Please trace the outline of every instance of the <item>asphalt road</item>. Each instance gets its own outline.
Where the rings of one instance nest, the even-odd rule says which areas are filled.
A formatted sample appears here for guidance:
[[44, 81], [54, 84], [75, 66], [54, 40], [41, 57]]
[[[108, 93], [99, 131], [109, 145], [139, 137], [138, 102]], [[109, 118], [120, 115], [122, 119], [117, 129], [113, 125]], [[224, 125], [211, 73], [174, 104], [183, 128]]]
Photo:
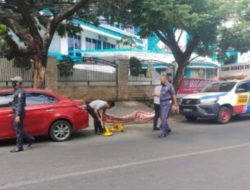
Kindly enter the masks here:
[[234, 121], [227, 125], [219, 125], [209, 121], [203, 121], [190, 124], [183, 120], [177, 121], [172, 120], [171, 124], [173, 131], [171, 135], [163, 139], [158, 138], [158, 132], [153, 132], [150, 125], [135, 125], [126, 127], [126, 132], [117, 134], [111, 137], [94, 136], [91, 129], [85, 130], [79, 133], [75, 134], [71, 140], [63, 143], [54, 143], [45, 138], [40, 138], [32, 148], [20, 153], [12, 154], [8, 152], [14, 145], [14, 141], [6, 142], [0, 142], [0, 189], [37, 190], [114, 190], [193, 190], [250, 190], [250, 118], [246, 118], [240, 121]]

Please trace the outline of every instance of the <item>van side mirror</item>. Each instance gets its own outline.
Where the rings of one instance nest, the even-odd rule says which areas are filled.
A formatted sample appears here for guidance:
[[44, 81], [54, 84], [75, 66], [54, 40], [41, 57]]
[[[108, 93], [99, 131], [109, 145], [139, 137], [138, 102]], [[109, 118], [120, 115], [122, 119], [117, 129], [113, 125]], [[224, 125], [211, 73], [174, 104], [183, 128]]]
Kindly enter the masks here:
[[241, 93], [248, 92], [243, 88], [238, 88], [236, 91], [236, 93]]

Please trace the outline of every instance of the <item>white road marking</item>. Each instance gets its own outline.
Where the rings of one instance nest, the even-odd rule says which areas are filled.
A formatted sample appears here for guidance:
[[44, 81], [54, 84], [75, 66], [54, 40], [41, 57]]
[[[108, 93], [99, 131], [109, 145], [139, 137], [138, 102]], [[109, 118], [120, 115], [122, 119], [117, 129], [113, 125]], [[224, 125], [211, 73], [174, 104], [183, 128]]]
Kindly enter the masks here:
[[222, 147], [200, 151], [181, 154], [174, 155], [170, 156], [162, 157], [134, 162], [133, 162], [117, 165], [95, 169], [83, 171], [75, 172], [59, 175], [36, 179], [14, 183], [6, 184], [0, 184], [0, 189], [17, 188], [30, 185], [40, 184], [44, 182], [49, 182], [62, 179], [74, 177], [87, 175], [90, 174], [99, 173], [109, 171], [126, 168], [136, 166], [144, 165], [149, 164], [171, 160], [183, 158], [187, 157], [196, 156], [212, 153], [219, 152], [236, 149], [242, 148], [250, 146], [250, 143], [244, 143], [246, 144], [241, 144], [229, 146]]

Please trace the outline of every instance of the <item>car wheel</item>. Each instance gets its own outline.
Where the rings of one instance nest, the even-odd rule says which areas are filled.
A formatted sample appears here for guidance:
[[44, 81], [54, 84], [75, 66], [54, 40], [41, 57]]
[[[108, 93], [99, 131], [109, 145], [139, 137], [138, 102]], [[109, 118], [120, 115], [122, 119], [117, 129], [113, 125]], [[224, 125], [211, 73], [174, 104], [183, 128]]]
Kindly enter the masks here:
[[230, 108], [224, 106], [220, 108], [217, 119], [218, 123], [225, 124], [229, 122], [231, 120], [232, 116], [232, 112]]
[[185, 117], [188, 121], [193, 122], [197, 120], [197, 117], [195, 116], [188, 116], [186, 115]]
[[52, 140], [60, 142], [60, 141], [64, 141], [68, 140], [71, 136], [72, 132], [72, 127], [70, 123], [64, 120], [59, 120], [52, 124], [52, 125], [50, 129], [49, 134]]

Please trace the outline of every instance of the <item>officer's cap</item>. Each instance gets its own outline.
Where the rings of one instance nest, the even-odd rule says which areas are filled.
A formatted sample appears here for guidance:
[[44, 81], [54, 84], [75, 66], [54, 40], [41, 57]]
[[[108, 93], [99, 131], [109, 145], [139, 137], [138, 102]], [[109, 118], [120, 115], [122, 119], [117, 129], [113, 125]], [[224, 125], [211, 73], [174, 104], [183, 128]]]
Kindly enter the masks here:
[[10, 79], [11, 81], [16, 82], [23, 82], [23, 80], [21, 76], [15, 76], [15, 77]]

